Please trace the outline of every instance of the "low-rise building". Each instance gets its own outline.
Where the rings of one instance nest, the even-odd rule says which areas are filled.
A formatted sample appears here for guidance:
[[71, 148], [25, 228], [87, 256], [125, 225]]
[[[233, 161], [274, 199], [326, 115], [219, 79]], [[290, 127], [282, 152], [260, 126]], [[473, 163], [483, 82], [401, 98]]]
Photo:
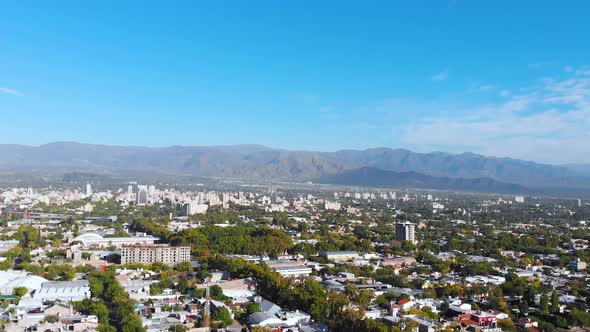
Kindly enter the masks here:
[[117, 248], [130, 245], [150, 245], [155, 243], [159, 238], [151, 236], [125, 237], [116, 237], [106, 238], [99, 234], [95, 233], [86, 233], [74, 238], [71, 242], [80, 242], [84, 247], [91, 248], [104, 248], [113, 246]]
[[415, 258], [407, 256], [396, 256], [398, 257], [385, 258], [381, 261], [381, 265], [384, 266], [401, 266], [403, 265], [408, 266], [416, 263], [416, 262]]
[[583, 261], [582, 262], [579, 258], [575, 260], [574, 260], [569, 263], [569, 267], [574, 270], [577, 271], [585, 270], [587, 267], [587, 263]]
[[275, 271], [282, 275], [286, 277], [293, 277], [308, 276], [312, 274], [312, 266], [308, 265], [304, 262], [297, 261], [291, 260], [276, 260], [272, 261], [266, 261], [265, 263]]
[[81, 301], [92, 296], [91, 295], [89, 284], [87, 280], [77, 280], [79, 281], [47, 282], [43, 283], [40, 289], [35, 292], [33, 296], [33, 300], [38, 300], [42, 302], [51, 301], [59, 301], [63, 302], [74, 301]]
[[319, 251], [319, 256], [323, 257], [329, 260], [342, 262], [343, 261], [347, 261], [357, 259], [359, 256], [358, 252], [354, 251]]

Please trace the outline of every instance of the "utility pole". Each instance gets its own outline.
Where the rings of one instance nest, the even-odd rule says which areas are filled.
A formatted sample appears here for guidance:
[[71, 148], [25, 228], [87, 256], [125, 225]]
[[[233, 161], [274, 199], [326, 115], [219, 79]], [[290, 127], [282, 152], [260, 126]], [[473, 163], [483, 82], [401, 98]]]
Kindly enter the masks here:
[[209, 282], [209, 277], [207, 277], [206, 284], [206, 295], [205, 300], [206, 298], [204, 313], [204, 323], [205, 327], [209, 332], [210, 328], [210, 299], [211, 301]]

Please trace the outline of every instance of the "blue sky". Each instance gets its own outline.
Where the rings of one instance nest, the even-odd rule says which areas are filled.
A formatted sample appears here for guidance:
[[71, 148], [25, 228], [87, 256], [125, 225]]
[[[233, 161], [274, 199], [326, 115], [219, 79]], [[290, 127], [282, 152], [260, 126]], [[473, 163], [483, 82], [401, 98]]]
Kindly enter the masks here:
[[54, 141], [72, 141], [107, 144], [160, 146], [175, 145], [210, 145], [256, 143], [280, 148], [329, 151], [347, 148], [400, 147], [420, 151], [472, 152], [552, 163], [590, 163], [590, 1], [552, 2], [546, 1], [455, 1], [365, 1], [361, 2], [277, 1], [154, 2], [104, 1], [91, 4], [69, 1], [0, 4], [0, 142], [36, 145]]

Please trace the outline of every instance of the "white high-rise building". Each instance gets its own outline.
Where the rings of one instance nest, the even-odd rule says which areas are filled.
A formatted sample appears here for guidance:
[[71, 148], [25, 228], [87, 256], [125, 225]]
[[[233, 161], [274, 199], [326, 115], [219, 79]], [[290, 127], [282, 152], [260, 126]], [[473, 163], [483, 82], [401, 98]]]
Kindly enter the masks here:
[[402, 222], [396, 223], [396, 240], [401, 241], [409, 241], [415, 244], [417, 243], [415, 236], [415, 224], [411, 223], [407, 221]]
[[127, 190], [128, 194], [132, 194], [133, 192], [133, 187], [132, 185], [128, 185], [128, 189]]
[[156, 190], [154, 185], [149, 185], [148, 188], [148, 204], [153, 204], [155, 200], [155, 192]]
[[578, 208], [579, 207], [583, 206], [582, 205], [582, 203], [581, 199], [577, 199]]
[[136, 197], [136, 205], [140, 206], [144, 206], [148, 204], [148, 189], [147, 185], [139, 185], [137, 186]]
[[92, 187], [90, 183], [87, 183], [86, 186], [86, 196], [91, 196], [92, 194]]
[[519, 196], [515, 196], [515, 197], [514, 201], [518, 203], [524, 203], [525, 200], [524, 196], [520, 195]]
[[205, 213], [208, 209], [209, 206], [205, 204], [199, 204], [199, 203], [195, 201], [184, 204], [178, 204], [178, 210], [180, 215], [188, 216], [196, 214], [200, 214]]

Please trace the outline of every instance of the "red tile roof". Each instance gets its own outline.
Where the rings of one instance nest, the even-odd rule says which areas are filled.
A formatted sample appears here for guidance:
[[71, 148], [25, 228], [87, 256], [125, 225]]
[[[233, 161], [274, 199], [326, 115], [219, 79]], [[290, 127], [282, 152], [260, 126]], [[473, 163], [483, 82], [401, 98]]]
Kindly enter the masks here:
[[398, 301], [399, 306], [400, 305], [406, 304], [407, 303], [411, 301], [410, 299], [405, 298]]

